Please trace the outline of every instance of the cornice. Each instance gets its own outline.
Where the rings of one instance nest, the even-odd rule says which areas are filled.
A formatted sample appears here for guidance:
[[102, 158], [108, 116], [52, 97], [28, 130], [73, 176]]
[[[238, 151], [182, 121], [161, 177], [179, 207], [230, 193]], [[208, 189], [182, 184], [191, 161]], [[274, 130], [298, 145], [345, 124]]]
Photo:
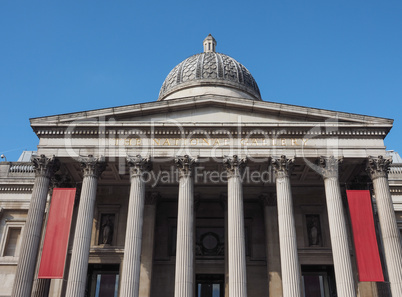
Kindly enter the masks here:
[[48, 125], [40, 127], [36, 127], [35, 131], [38, 137], [59, 138], [67, 135], [91, 137], [99, 137], [99, 135], [159, 135], [165, 137], [187, 134], [198, 135], [205, 135], [206, 132], [210, 135], [229, 135], [234, 136], [241, 135], [257, 137], [263, 137], [267, 135], [282, 137], [287, 136], [299, 138], [308, 137], [324, 137], [363, 138], [367, 137], [372, 138], [379, 138], [383, 139], [388, 133], [388, 127], [364, 127], [356, 125], [339, 125], [336, 131], [327, 131], [324, 126], [320, 129], [311, 129], [315, 127], [313, 123], [303, 124], [264, 124], [258, 123], [252, 124], [248, 123], [241, 126], [241, 131], [238, 131], [238, 125], [235, 123], [216, 124], [194, 123], [190, 124], [184, 123], [180, 124], [182, 129], [178, 129], [177, 125], [161, 124], [156, 124], [151, 126], [149, 122], [145, 123], [131, 122], [131, 125], [109, 125], [99, 130], [100, 125], [77, 125], [72, 131], [64, 127]]

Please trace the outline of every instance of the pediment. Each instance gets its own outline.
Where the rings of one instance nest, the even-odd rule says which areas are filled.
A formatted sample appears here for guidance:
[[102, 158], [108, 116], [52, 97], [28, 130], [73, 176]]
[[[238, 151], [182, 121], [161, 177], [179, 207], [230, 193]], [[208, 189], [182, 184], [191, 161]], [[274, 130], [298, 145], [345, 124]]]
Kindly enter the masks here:
[[386, 127], [391, 128], [393, 120], [369, 116], [340, 112], [268, 102], [216, 96], [201, 96], [196, 97], [146, 103], [110, 108], [30, 119], [32, 128], [43, 126], [63, 126], [73, 122], [96, 123], [101, 119], [108, 123], [119, 123], [123, 125], [144, 125], [151, 122], [161, 123], [169, 121], [183, 123], [195, 124], [222, 125], [222, 123], [240, 123], [245, 124], [296, 125], [300, 126], [329, 121], [334, 121], [348, 125]]

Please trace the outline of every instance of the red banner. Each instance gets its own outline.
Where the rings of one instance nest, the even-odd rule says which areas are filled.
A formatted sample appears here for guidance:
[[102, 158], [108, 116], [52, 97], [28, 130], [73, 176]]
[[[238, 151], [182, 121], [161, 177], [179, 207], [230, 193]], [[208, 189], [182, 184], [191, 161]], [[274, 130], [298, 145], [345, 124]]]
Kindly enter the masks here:
[[359, 281], [363, 282], [368, 281], [373, 281], [380, 282], [384, 280], [375, 231], [371, 201], [370, 191], [366, 190], [347, 190], [347, 195], [352, 225], [357, 261], [359, 277]]
[[39, 271], [38, 274], [38, 278], [55, 279], [63, 279], [64, 268], [66, 257], [70, 230], [74, 203], [76, 188], [55, 188], [53, 192], [48, 219], [47, 224]]

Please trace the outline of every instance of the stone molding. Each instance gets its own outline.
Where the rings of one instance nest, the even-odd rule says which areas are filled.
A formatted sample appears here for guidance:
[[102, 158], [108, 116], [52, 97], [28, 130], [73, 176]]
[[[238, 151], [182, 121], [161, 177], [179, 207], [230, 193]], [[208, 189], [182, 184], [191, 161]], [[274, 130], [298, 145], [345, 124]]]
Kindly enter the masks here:
[[[340, 127], [338, 131], [309, 131], [314, 127], [307, 123], [306, 127], [301, 128], [295, 124], [289, 123], [283, 124], [279, 123], [274, 125], [275, 127], [269, 125], [269, 123], [262, 124], [254, 124], [250, 127], [244, 127], [242, 134], [260, 136], [255, 133], [255, 127], [261, 130], [260, 135], [280, 135], [284, 137], [302, 138], [308, 136], [317, 135], [326, 136], [335, 136], [343, 138], [373, 136], [383, 136], [388, 134], [386, 132], [377, 128], [372, 128], [368, 131], [366, 130], [347, 127]], [[46, 129], [44, 128], [39, 128], [36, 132], [37, 135], [45, 135], [49, 137], [53, 136], [58, 138], [62, 135], [75, 135], [79, 136], [86, 135], [98, 138], [100, 134], [106, 136], [114, 135], [117, 137], [123, 137], [131, 133], [132, 129], [130, 126], [123, 129], [111, 126], [106, 128], [104, 131], [99, 131], [99, 127], [90, 127], [83, 129], [83, 128], [67, 133], [65, 128], [56, 128], [50, 127]], [[153, 131], [149, 126], [149, 123], [147, 122], [142, 125], [143, 130], [138, 131], [138, 135], [159, 135], [166, 136], [166, 134], [171, 135], [182, 135], [183, 131], [179, 129], [164, 126], [160, 127], [156, 124]], [[221, 125], [211, 128], [204, 128], [205, 132], [212, 134], [218, 130], [222, 129]], [[181, 125], [187, 130], [196, 130], [193, 125], [189, 126], [184, 123]], [[234, 137], [238, 135], [235, 131], [227, 131], [231, 134], [226, 133], [224, 134]], [[227, 127], [237, 128], [231, 123], [227, 123]], [[292, 129], [283, 133], [283, 129], [287, 127]], [[140, 124], [136, 124], [136, 129], [139, 129]], [[274, 128], [279, 126], [283, 128], [276, 129]], [[198, 134], [194, 133], [195, 137]]]
[[191, 176], [194, 168], [197, 164], [197, 159], [191, 157], [187, 155], [182, 156], [184, 157], [176, 157], [174, 161], [176, 164], [176, 165], [180, 172], [180, 177], [187, 176]]
[[295, 160], [294, 158], [290, 159], [287, 159], [285, 155], [283, 155], [279, 158], [273, 158], [271, 159], [271, 163], [273, 167], [275, 172], [276, 178], [290, 177], [291, 172], [293, 169]]
[[320, 172], [322, 175], [324, 179], [329, 178], [338, 178], [339, 167], [342, 163], [343, 161], [343, 157], [335, 158], [334, 156], [324, 157], [326, 156], [321, 156], [318, 161]]
[[92, 155], [88, 155], [88, 157], [80, 157], [79, 160], [84, 176], [84, 177], [91, 176], [97, 178], [99, 178], [102, 173], [105, 169], [106, 168], [106, 164], [103, 157], [101, 157], [97, 158]]
[[[319, 109], [315, 108], [291, 105], [280, 103], [261, 101], [254, 101], [251, 105], [249, 99], [244, 99], [231, 97], [212, 95], [206, 95], [194, 96], [180, 99], [142, 103], [95, 110], [35, 118], [30, 120], [31, 124], [35, 129], [35, 131], [42, 130], [37, 124], [45, 124], [52, 127], [55, 123], [63, 125], [65, 123], [69, 124], [73, 121], [99, 117], [114, 117], [129, 114], [134, 116], [139, 115], [143, 115], [144, 111], [157, 114], [161, 111], [181, 109], [184, 107], [191, 109], [199, 107], [203, 105], [209, 106], [219, 104], [223, 104], [228, 107], [237, 106], [251, 110], [259, 111], [263, 113], [269, 112], [273, 112], [279, 115], [285, 113], [292, 113], [304, 118], [307, 116], [315, 119], [314, 123], [310, 123], [315, 126], [320, 122], [329, 118], [338, 118], [342, 125], [344, 120], [346, 125], [352, 125], [356, 129], [356, 124], [363, 123], [369, 124], [364, 131], [362, 126], [360, 130], [354, 131], [352, 135], [370, 135], [367, 129], [372, 125], [378, 125], [376, 135], [385, 135], [392, 125], [393, 121], [389, 119], [349, 113]], [[330, 134], [334, 134], [337, 131], [326, 131]], [[59, 134], [58, 130], [49, 134]], [[66, 131], [66, 134], [71, 134], [72, 131]], [[137, 127], [138, 122], [134, 123]]]
[[146, 171], [147, 171], [151, 170], [152, 166], [150, 159], [150, 157], [144, 158], [143, 158], [139, 155], [135, 156], [128, 156], [126, 159], [128, 164], [130, 168], [130, 175], [131, 177], [140, 176]]
[[380, 177], [388, 177], [388, 173], [390, 169], [390, 165], [392, 164], [392, 158], [385, 158], [381, 155], [376, 158], [372, 156], [368, 156], [368, 159], [366, 165], [366, 170], [372, 180], [373, 180]]
[[238, 155], [233, 155], [233, 157], [224, 156], [223, 163], [228, 175], [228, 177], [232, 177], [241, 175], [247, 163], [247, 158], [239, 158]]
[[20, 186], [17, 185], [13, 186], [0, 186], [0, 191], [3, 192], [32, 192], [33, 188], [33, 186]]
[[35, 172], [35, 177], [40, 177], [38, 176], [49, 178], [54, 175], [54, 173], [58, 171], [60, 167], [60, 163], [58, 159], [56, 159], [54, 155], [50, 158], [48, 158], [43, 154], [37, 157], [36, 156], [31, 158], [31, 162], [33, 163], [33, 167]]

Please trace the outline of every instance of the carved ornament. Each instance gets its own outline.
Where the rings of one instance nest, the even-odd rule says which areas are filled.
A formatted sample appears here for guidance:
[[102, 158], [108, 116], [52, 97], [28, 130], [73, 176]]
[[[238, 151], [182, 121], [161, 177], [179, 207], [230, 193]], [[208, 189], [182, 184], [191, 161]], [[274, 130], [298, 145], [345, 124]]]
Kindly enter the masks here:
[[88, 157], [80, 157], [79, 161], [81, 165], [81, 169], [83, 170], [84, 176], [85, 177], [91, 176], [97, 178], [99, 178], [102, 173], [105, 169], [106, 168], [106, 164], [103, 157], [97, 158], [92, 155], [88, 155]]
[[279, 158], [273, 158], [271, 159], [271, 163], [273, 167], [275, 172], [276, 178], [289, 177], [294, 166], [294, 158], [291, 159], [287, 159], [285, 155], [283, 155]]
[[150, 159], [150, 157], [144, 158], [143, 158], [139, 155], [135, 156], [128, 156], [127, 158], [127, 162], [130, 168], [130, 175], [131, 177], [140, 176], [146, 171], [150, 170], [152, 167]]
[[58, 159], [55, 158], [55, 156], [48, 158], [44, 155], [43, 154], [38, 157], [32, 157], [31, 160], [35, 172], [35, 176], [38, 177], [45, 177], [50, 178], [54, 173], [58, 171], [60, 167], [60, 163]]
[[180, 172], [181, 177], [182, 176], [186, 176], [191, 175], [193, 167], [197, 164], [197, 159], [191, 158], [190, 156], [186, 155], [182, 157], [176, 157], [175, 160], [176, 165]]
[[337, 158], [333, 156], [327, 157], [321, 156], [319, 160], [318, 160], [320, 171], [324, 179], [329, 178], [337, 178], [340, 164], [342, 164], [343, 160], [343, 157]]
[[223, 163], [225, 168], [226, 168], [228, 175], [228, 177], [237, 176], [241, 175], [241, 174], [245, 167], [247, 163], [247, 158], [239, 158], [238, 155], [233, 155], [233, 157], [231, 158], [227, 156], [224, 156]]
[[372, 157], [374, 156], [369, 156], [367, 162], [366, 166], [366, 170], [372, 180], [373, 180], [380, 177], [385, 177], [387, 178], [390, 167], [392, 163], [392, 158], [385, 158], [381, 155], [377, 157], [379, 158]]

